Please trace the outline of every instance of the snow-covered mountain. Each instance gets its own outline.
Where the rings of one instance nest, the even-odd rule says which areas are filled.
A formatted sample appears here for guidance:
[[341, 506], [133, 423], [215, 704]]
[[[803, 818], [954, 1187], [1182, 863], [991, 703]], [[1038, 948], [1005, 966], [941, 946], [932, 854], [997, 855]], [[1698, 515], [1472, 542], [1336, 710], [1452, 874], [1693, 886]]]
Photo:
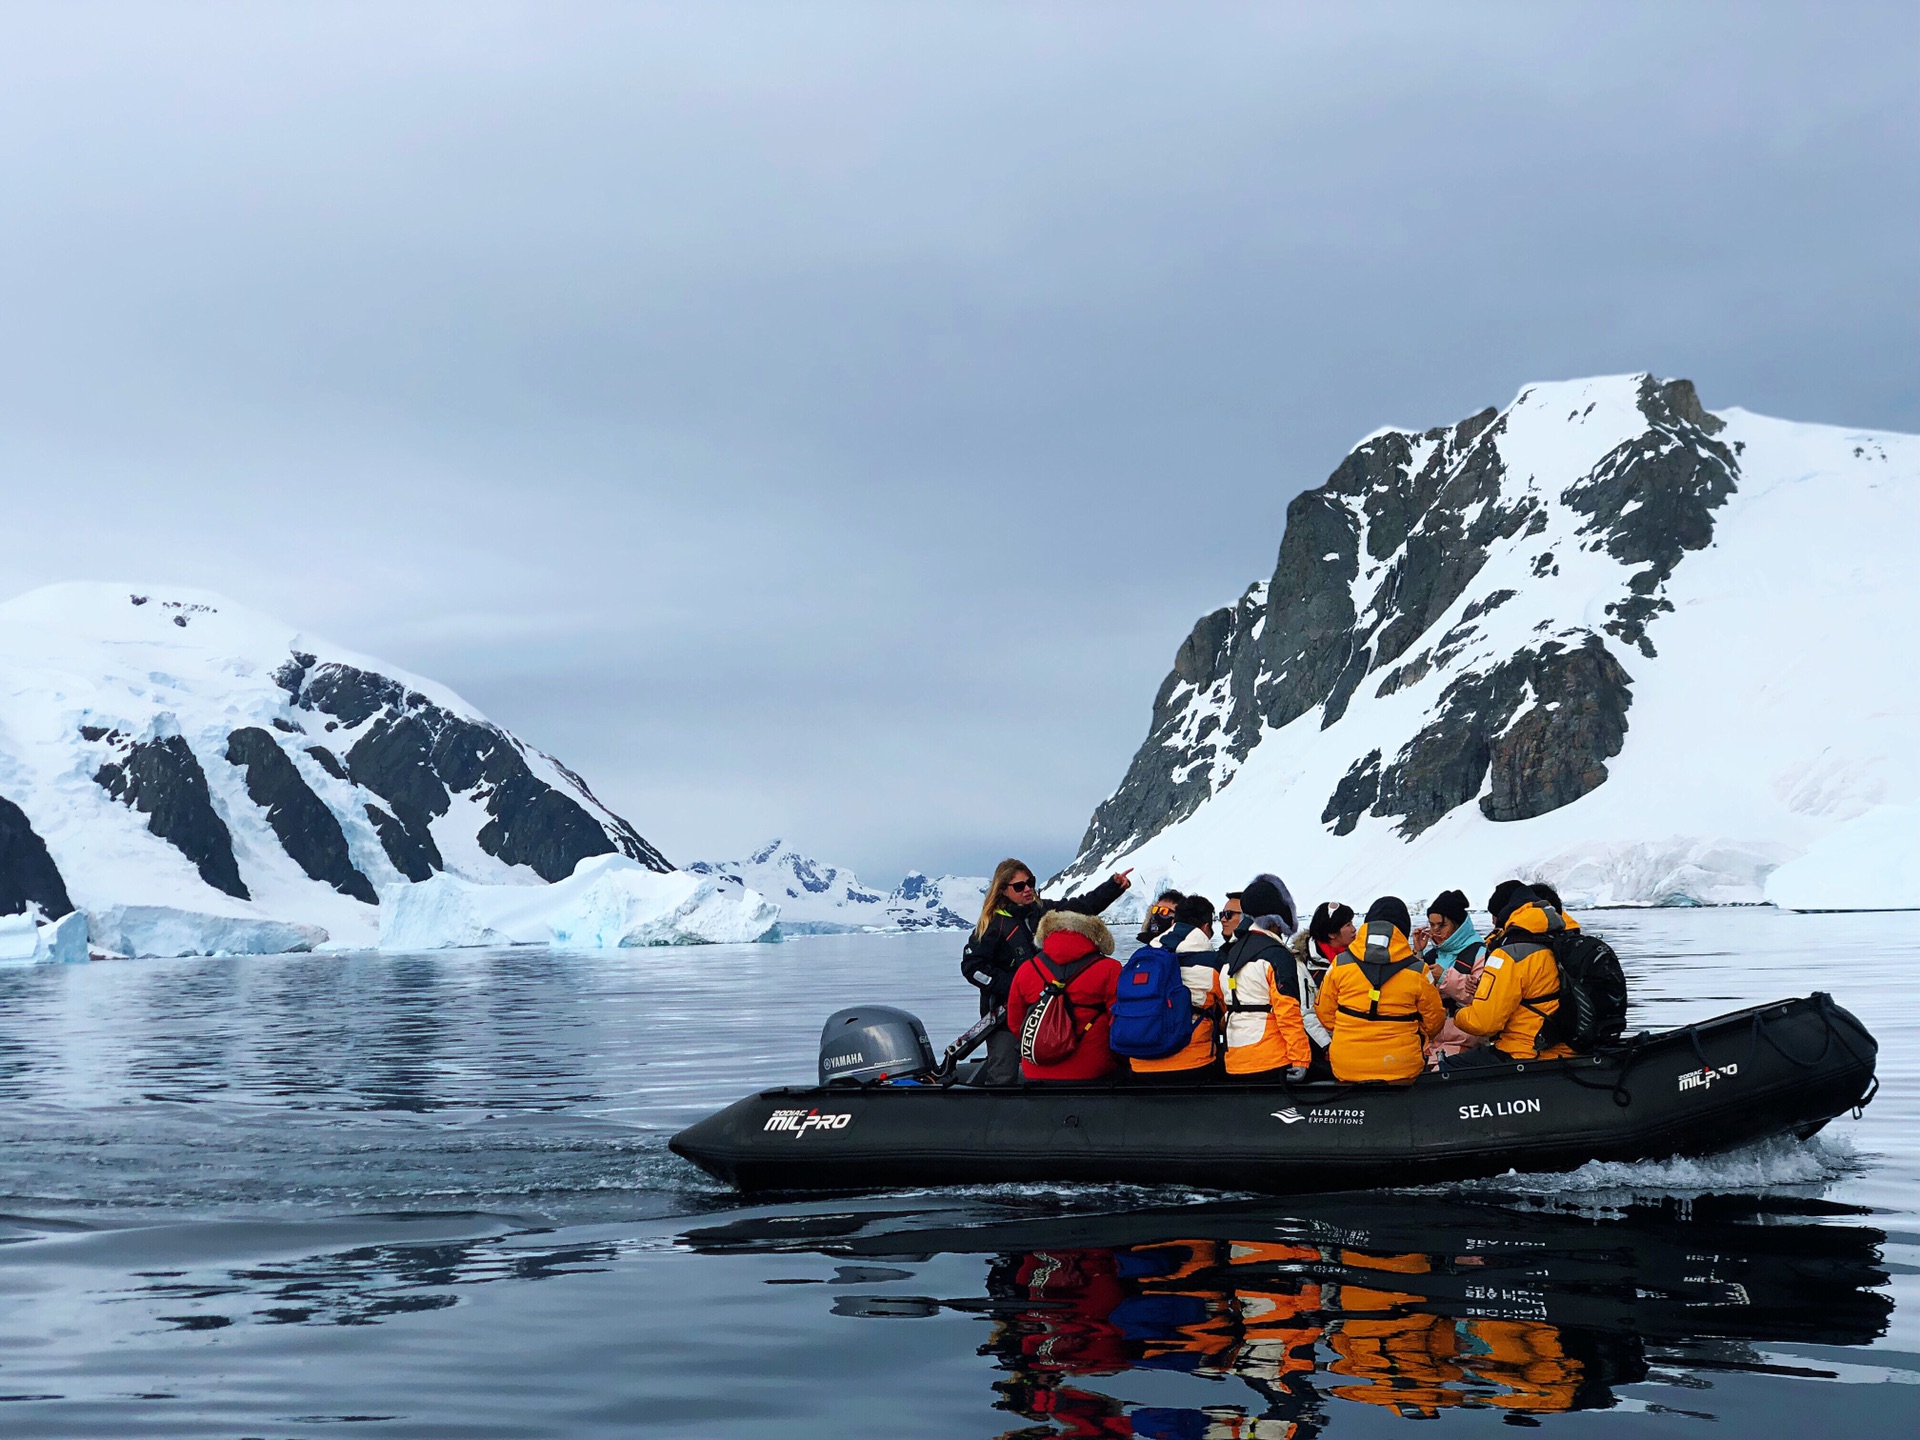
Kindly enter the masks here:
[[1790, 423], [1737, 410], [1706, 412], [1690, 382], [1638, 375], [1528, 386], [1504, 412], [1489, 408], [1448, 429], [1382, 430], [1363, 439], [1326, 482], [1292, 500], [1273, 575], [1195, 625], [1155, 698], [1150, 731], [1119, 786], [1095, 811], [1077, 858], [1053, 886], [1070, 889], [1127, 864], [1145, 879], [1220, 889], [1264, 868], [1282, 872], [1306, 902], [1334, 895], [1358, 906], [1389, 889], [1414, 900], [1460, 885], [1477, 899], [1509, 873], [1551, 880], [1576, 904], [1758, 903], [1779, 867], [1777, 901], [1803, 908], [1920, 904], [1916, 757], [1920, 750], [1920, 565], [1920, 437]]
[[911, 871], [890, 895], [861, 884], [854, 872], [810, 858], [775, 838], [738, 861], [694, 862], [686, 868], [693, 873], [732, 877], [776, 902], [781, 907], [780, 929], [789, 934], [969, 927], [977, 920], [987, 884], [987, 877], [930, 877]]
[[[646, 878], [674, 871], [661, 854], [560, 762], [521, 742], [446, 688], [328, 644], [206, 592], [72, 583], [49, 587], [0, 605], [0, 915], [35, 908], [47, 919], [85, 910], [94, 948], [125, 953], [283, 950], [321, 944], [373, 944], [394, 896], [432, 881], [440, 908], [412, 906], [414, 943], [432, 942], [427, 916], [474, 908], [466, 890], [524, 886], [522, 910], [539, 909], [536, 894], [595, 857], [595, 913], [665, 905], [683, 916], [733, 909], [720, 930], [733, 939], [754, 920], [771, 929], [772, 909], [734, 885], [680, 876], [670, 885]], [[680, 925], [634, 932], [696, 939]]]

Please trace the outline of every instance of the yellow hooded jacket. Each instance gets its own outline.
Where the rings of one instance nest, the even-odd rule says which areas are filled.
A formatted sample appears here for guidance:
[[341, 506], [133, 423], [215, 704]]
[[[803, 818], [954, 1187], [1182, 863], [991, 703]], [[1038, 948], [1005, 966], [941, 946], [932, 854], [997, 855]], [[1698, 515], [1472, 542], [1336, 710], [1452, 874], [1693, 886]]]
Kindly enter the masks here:
[[[1380, 921], [1362, 925], [1348, 950], [1333, 963], [1321, 985], [1315, 1007], [1316, 1016], [1332, 1036], [1328, 1056], [1335, 1076], [1342, 1081], [1407, 1080], [1418, 1076], [1424, 1068], [1424, 1039], [1438, 1033], [1447, 1017], [1439, 993], [1422, 968], [1400, 928]], [[1370, 929], [1385, 927], [1390, 962], [1415, 962], [1406, 968], [1395, 970], [1376, 991], [1363, 966]]]
[[1535, 902], [1515, 910], [1503, 928], [1501, 944], [1490, 952], [1472, 1001], [1454, 1013], [1454, 1024], [1470, 1034], [1492, 1037], [1493, 1048], [1516, 1060], [1561, 1058], [1575, 1053], [1563, 1043], [1540, 1052], [1536, 1043], [1546, 1018], [1559, 1008], [1560, 971], [1549, 948], [1533, 937], [1574, 926], [1561, 912]]

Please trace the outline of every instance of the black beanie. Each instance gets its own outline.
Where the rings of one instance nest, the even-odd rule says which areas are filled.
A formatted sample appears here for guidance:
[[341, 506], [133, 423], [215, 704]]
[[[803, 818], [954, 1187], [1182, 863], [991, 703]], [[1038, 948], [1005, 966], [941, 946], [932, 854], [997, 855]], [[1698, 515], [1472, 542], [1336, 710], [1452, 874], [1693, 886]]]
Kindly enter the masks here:
[[1503, 927], [1514, 911], [1529, 903], [1534, 903], [1537, 898], [1524, 882], [1517, 879], [1510, 879], [1497, 885], [1489, 899], [1487, 907], [1496, 927]]
[[1350, 906], [1333, 902], [1322, 902], [1316, 909], [1310, 928], [1311, 937], [1317, 942], [1331, 942], [1336, 934], [1354, 919], [1354, 913]]
[[1385, 896], [1376, 900], [1370, 907], [1366, 917], [1366, 923], [1370, 928], [1377, 922], [1385, 922], [1399, 929], [1403, 936], [1409, 935], [1411, 928], [1409, 911], [1404, 901], [1394, 896]]
[[1255, 878], [1240, 894], [1243, 913], [1251, 920], [1270, 915], [1280, 916], [1290, 933], [1297, 925], [1297, 916], [1291, 896], [1277, 877], [1263, 873]]
[[1427, 914], [1441, 916], [1457, 926], [1467, 919], [1469, 907], [1467, 899], [1462, 891], [1455, 889], [1442, 892], [1427, 905]]

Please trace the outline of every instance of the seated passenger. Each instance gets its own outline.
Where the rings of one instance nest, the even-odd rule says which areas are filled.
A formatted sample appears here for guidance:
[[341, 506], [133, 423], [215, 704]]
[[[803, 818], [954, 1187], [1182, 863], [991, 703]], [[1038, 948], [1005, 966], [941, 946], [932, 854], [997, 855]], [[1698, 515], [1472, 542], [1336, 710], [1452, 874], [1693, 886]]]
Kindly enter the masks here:
[[1424, 1041], [1439, 1032], [1446, 1016], [1439, 994], [1409, 943], [1410, 917], [1404, 901], [1388, 895], [1375, 901], [1345, 954], [1330, 968], [1320, 988], [1316, 1008], [1318, 1017], [1331, 1033], [1330, 1058], [1334, 1077], [1343, 1081], [1410, 1080], [1424, 1067]]
[[1316, 1066], [1326, 1073], [1310, 1076], [1315, 1079], [1332, 1078], [1324, 1062], [1331, 1035], [1319, 1020], [1316, 1009], [1319, 986], [1328, 968], [1355, 936], [1354, 913], [1350, 906], [1328, 901], [1317, 906], [1308, 928], [1297, 934], [1289, 945], [1299, 968], [1303, 1022], [1313, 1046]]
[[1181, 958], [1180, 975], [1191, 998], [1195, 1023], [1189, 1045], [1173, 1054], [1153, 1059], [1130, 1057], [1129, 1064], [1135, 1075], [1172, 1075], [1185, 1082], [1200, 1079], [1216, 1065], [1216, 1043], [1222, 1000], [1212, 938], [1215, 914], [1212, 902], [1203, 896], [1187, 896], [1177, 904], [1172, 927], [1153, 942]]
[[1121, 1068], [1107, 1041], [1111, 1008], [1121, 967], [1112, 957], [1115, 942], [1108, 928], [1096, 917], [1065, 910], [1051, 910], [1040, 921], [1034, 933], [1041, 953], [1024, 962], [1013, 976], [1007, 1001], [1007, 1024], [1017, 1043], [1028, 1012], [1040, 999], [1049, 982], [1065, 982], [1062, 996], [1080, 1038], [1073, 1052], [1060, 1062], [1044, 1066], [1021, 1058], [1021, 1077], [1034, 1081], [1084, 1081], [1104, 1078]]
[[1243, 918], [1238, 937], [1220, 959], [1220, 981], [1226, 1016], [1225, 1073], [1236, 1078], [1284, 1076], [1291, 1081], [1303, 1080], [1314, 1057], [1304, 1024], [1298, 965], [1286, 942], [1298, 923], [1294, 903], [1283, 882], [1269, 874], [1261, 874], [1242, 893]]
[[1485, 961], [1486, 943], [1473, 923], [1463, 891], [1450, 889], [1439, 894], [1428, 906], [1427, 925], [1416, 931], [1412, 939], [1423, 960], [1437, 972], [1434, 977], [1444, 998], [1459, 1004], [1468, 1002]]
[[1544, 1022], [1558, 1010], [1559, 969], [1542, 936], [1570, 925], [1562, 911], [1520, 881], [1506, 881], [1496, 888], [1488, 905], [1497, 929], [1471, 1000], [1453, 1015], [1454, 1024], [1467, 1034], [1490, 1038], [1492, 1045], [1451, 1059], [1450, 1067], [1558, 1058], [1574, 1054], [1570, 1047], [1558, 1044], [1541, 1051], [1536, 1044]]
[[[1415, 949], [1421, 949], [1442, 997], [1450, 1009], [1469, 1002], [1485, 968], [1487, 948], [1471, 918], [1463, 891], [1448, 889], [1435, 898], [1427, 909], [1427, 925], [1414, 932]], [[1452, 1058], [1486, 1043], [1484, 1038], [1462, 1031], [1450, 1017], [1427, 1047], [1429, 1068], [1437, 1068], [1442, 1057]]]
[[1175, 924], [1175, 912], [1180, 902], [1186, 897], [1180, 891], [1169, 889], [1160, 894], [1148, 909], [1136, 937], [1137, 941], [1142, 944], [1153, 943]]

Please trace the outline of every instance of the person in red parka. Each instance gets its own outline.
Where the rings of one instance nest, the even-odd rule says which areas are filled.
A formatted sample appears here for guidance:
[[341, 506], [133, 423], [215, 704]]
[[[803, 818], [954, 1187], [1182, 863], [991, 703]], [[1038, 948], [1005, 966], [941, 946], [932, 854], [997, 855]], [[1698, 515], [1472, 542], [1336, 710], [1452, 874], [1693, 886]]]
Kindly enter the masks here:
[[1101, 1079], [1123, 1068], [1109, 1048], [1110, 1011], [1122, 966], [1112, 958], [1114, 943], [1110, 930], [1096, 917], [1058, 909], [1043, 917], [1034, 933], [1041, 953], [1026, 961], [1015, 973], [1009, 990], [1007, 1025], [1016, 1037], [1020, 1035], [1029, 1009], [1037, 1003], [1050, 979], [1068, 982], [1063, 998], [1071, 1007], [1072, 1018], [1082, 1037], [1071, 1055], [1056, 1064], [1042, 1065], [1021, 1059], [1022, 1077], [1031, 1081], [1084, 1081]]

